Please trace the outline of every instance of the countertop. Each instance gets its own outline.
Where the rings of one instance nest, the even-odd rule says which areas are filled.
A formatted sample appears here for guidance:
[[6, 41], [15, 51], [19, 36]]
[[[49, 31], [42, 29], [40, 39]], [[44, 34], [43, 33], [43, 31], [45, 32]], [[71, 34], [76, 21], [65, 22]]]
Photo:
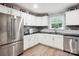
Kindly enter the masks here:
[[[75, 36], [79, 37], [79, 30], [55, 30], [46, 29], [42, 30], [39, 32], [35, 32], [30, 34], [42, 33], [53, 34], [57, 34], [67, 36]], [[29, 34], [31, 33], [27, 34], [25, 35], [31, 35]]]
[[43, 30], [39, 32], [43, 33], [47, 33], [54, 34], [58, 34], [68, 36], [79, 36], [79, 30], [51, 30], [47, 29], [49, 30]]

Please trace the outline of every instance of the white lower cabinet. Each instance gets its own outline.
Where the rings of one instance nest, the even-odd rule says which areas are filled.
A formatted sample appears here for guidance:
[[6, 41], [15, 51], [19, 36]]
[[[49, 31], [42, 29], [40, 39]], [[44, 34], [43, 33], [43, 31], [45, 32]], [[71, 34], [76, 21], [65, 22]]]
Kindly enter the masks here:
[[31, 35], [25, 35], [24, 38], [24, 50], [25, 50], [29, 48], [30, 36]]
[[63, 50], [63, 35], [54, 35], [54, 44], [55, 48], [57, 48]]
[[40, 43], [47, 45], [51, 47], [58, 48], [58, 49], [62, 49], [63, 51], [63, 35], [51, 34], [39, 34], [39, 37]]
[[32, 47], [37, 44], [40, 43], [44, 44], [51, 47], [57, 48], [63, 50], [63, 35], [53, 34], [39, 33], [35, 34], [32, 34], [24, 36], [24, 50], [28, 49], [28, 48]]
[[53, 44], [52, 35], [50, 34], [39, 34], [39, 37], [40, 43], [50, 46], [54, 45]]
[[24, 36], [24, 50], [25, 50], [37, 44], [38, 44], [38, 38], [37, 34], [32, 34]]
[[[54, 40], [53, 34], [47, 34], [46, 38], [47, 37], [47, 42], [46, 43], [48, 46], [50, 46], [50, 47], [55, 47], [55, 44], [54, 41], [56, 41]], [[47, 36], [48, 36], [48, 37]]]
[[30, 48], [31, 47], [35, 45], [38, 44], [38, 38], [36, 34], [31, 34], [30, 38], [32, 39], [29, 41]]

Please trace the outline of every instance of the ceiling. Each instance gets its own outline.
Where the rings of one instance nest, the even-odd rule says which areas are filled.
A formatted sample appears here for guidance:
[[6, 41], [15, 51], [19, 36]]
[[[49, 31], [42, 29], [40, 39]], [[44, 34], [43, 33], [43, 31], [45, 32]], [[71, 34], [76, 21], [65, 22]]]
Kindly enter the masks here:
[[[57, 13], [65, 11], [67, 8], [73, 6], [77, 4], [78, 3], [18, 3], [14, 4], [17, 5], [25, 9], [27, 9], [33, 12], [40, 13]], [[34, 8], [33, 5], [36, 4], [38, 5], [38, 8]]]

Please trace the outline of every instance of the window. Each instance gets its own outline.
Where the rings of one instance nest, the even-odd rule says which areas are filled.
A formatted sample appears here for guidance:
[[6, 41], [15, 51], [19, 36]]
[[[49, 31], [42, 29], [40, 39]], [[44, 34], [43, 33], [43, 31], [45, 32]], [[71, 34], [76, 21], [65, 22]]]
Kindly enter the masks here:
[[49, 28], [52, 29], [56, 28], [59, 29], [64, 29], [64, 14], [62, 15], [50, 15], [49, 18]]

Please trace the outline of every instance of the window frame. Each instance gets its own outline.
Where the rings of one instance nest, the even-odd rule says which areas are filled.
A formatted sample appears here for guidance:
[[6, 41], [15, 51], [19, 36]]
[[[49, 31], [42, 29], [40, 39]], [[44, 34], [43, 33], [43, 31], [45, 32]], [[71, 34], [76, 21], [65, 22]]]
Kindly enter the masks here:
[[[64, 30], [65, 29], [65, 14], [63, 13], [61, 14], [56, 14], [54, 15], [52, 14], [48, 16], [48, 21], [49, 19], [48, 24], [49, 24], [48, 28], [51, 29], [57, 29]], [[57, 16], [62, 16], [64, 19], [63, 21], [62, 19], [62, 27], [56, 28], [52, 28], [51, 23], [52, 20], [50, 19], [54, 19], [52, 18]]]

